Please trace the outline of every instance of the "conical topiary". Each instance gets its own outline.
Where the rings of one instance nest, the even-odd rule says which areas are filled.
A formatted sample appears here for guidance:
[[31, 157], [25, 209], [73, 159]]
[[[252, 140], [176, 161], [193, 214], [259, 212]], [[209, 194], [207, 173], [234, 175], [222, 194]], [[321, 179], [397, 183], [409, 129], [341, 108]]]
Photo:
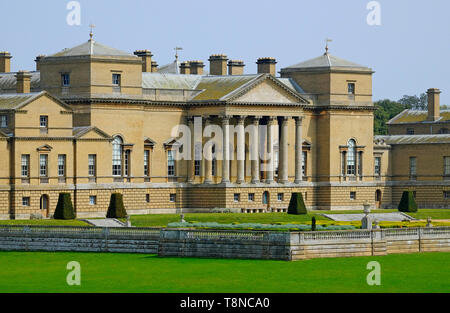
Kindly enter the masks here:
[[312, 231], [316, 231], [316, 218], [314, 217], [312, 217], [312, 225], [311, 229]]
[[400, 202], [398, 208], [399, 211], [404, 212], [417, 212], [418, 209], [415, 200], [414, 195], [412, 191], [404, 191]]
[[292, 193], [292, 194], [288, 209], [288, 214], [299, 215], [303, 214], [307, 214], [307, 210], [303, 200], [302, 194], [300, 193]]
[[60, 193], [59, 196], [57, 206], [54, 213], [54, 219], [63, 220], [69, 220], [74, 219], [76, 218], [76, 214], [73, 207], [70, 193]]
[[112, 193], [111, 196], [109, 207], [107, 213], [107, 218], [124, 218], [128, 215], [124, 207], [122, 194], [118, 193]]

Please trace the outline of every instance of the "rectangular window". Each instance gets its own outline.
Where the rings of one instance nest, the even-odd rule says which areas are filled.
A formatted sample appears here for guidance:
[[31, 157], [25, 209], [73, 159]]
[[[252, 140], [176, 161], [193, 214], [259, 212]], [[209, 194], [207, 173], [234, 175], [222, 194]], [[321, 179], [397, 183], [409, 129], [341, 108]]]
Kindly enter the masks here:
[[374, 160], [374, 172], [375, 176], [380, 176], [381, 174], [381, 157], [375, 157]]
[[255, 198], [255, 194], [253, 193], [249, 193], [248, 196], [248, 201], [250, 202], [254, 202]]
[[174, 203], [175, 201], [176, 203], [176, 194], [170, 194], [170, 202]]
[[88, 176], [96, 176], [96, 156], [95, 154], [92, 154], [88, 155]]
[[150, 203], [150, 194], [146, 194], [146, 203]]
[[194, 165], [194, 169], [195, 171], [194, 172], [195, 176], [200, 176], [201, 161], [199, 160], [195, 160], [194, 163], [195, 163]]
[[48, 155], [44, 154], [41, 154], [40, 157], [40, 177], [48, 177]]
[[282, 193], [278, 193], [277, 199], [279, 200], [277, 201], [284, 201], [284, 194]]
[[23, 197], [22, 200], [22, 205], [28, 207], [30, 206], [30, 197]]
[[443, 195], [444, 199], [449, 200], [450, 200], [450, 191], [443, 191]]
[[144, 150], [144, 176], [146, 177], [150, 176], [150, 170], [149, 172], [150, 166], [150, 151], [148, 150]]
[[348, 83], [348, 94], [353, 95], [355, 94], [355, 83]]
[[350, 192], [350, 200], [356, 200], [356, 192]]
[[347, 153], [347, 175], [356, 175], [356, 165], [355, 167], [356, 162], [355, 158], [356, 154], [354, 153]]
[[172, 176], [171, 177], [175, 176], [175, 156], [174, 158], [175, 151], [173, 150], [169, 150], [167, 151], [168, 163], [167, 161], [168, 167], [168, 176]]
[[58, 175], [59, 177], [63, 177], [65, 176], [66, 168], [66, 155], [58, 155]]
[[119, 74], [112, 74], [112, 82], [113, 86], [117, 87], [121, 85], [121, 75]]
[[412, 180], [416, 179], [417, 173], [417, 164], [416, 157], [410, 157], [409, 160], [409, 171], [410, 179]]
[[307, 153], [308, 152], [304, 151], [302, 153], [302, 173], [303, 177], [306, 177], [307, 175]]
[[69, 87], [70, 85], [70, 75], [68, 74], [63, 74], [61, 75], [62, 87]]
[[279, 151], [274, 151], [274, 158], [273, 162], [274, 172], [274, 176], [277, 177], [278, 177], [279, 173]]
[[415, 132], [413, 128], [407, 128], [406, 134], [409, 135], [414, 135]]
[[48, 128], [48, 116], [40, 116], [40, 127], [43, 128]]
[[240, 202], [240, 194], [239, 193], [235, 193], [234, 196], [234, 202]]
[[96, 205], [97, 203], [97, 197], [95, 196], [90, 196], [89, 199], [89, 204], [92, 205]]
[[444, 176], [450, 176], [450, 156], [445, 156], [444, 159]]
[[125, 175], [126, 177], [130, 177], [131, 175], [130, 158], [131, 160], [131, 152], [130, 150], [126, 150], [125, 153], [124, 165]]
[[0, 128], [4, 128], [8, 127], [8, 120], [7, 115], [0, 115]]
[[21, 173], [22, 177], [29, 177], [30, 171], [29, 172], [30, 160], [30, 155], [22, 155], [21, 160]]

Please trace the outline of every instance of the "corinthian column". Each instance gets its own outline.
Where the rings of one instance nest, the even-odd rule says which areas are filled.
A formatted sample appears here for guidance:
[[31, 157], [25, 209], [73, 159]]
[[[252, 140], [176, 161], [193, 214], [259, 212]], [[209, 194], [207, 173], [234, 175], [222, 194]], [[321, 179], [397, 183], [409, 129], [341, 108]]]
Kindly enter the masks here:
[[230, 182], [230, 161], [229, 163], [230, 157], [230, 140], [229, 127], [230, 117], [228, 116], [223, 116], [222, 119], [223, 143], [222, 141], [222, 183], [226, 183]]
[[296, 136], [295, 143], [295, 183], [298, 184], [302, 182], [303, 181], [302, 160], [303, 156], [302, 151], [303, 140], [302, 139], [302, 117], [295, 117], [295, 125], [296, 129], [295, 136]]
[[[204, 157], [205, 163], [205, 178], [204, 183], [207, 184], [211, 184], [212, 182], [212, 145], [208, 146], [205, 146], [205, 153]], [[206, 127], [210, 125], [211, 125], [211, 117], [206, 117], [205, 126]]]
[[190, 157], [188, 161], [188, 177], [187, 181], [189, 182], [193, 182], [194, 180], [194, 170], [195, 150], [195, 146], [194, 125], [194, 117], [189, 117], [187, 118], [188, 122], [188, 126], [190, 130], [191, 134], [190, 139], [190, 146], [189, 144], [190, 151], [189, 155]]
[[268, 156], [266, 172], [267, 174], [266, 183], [271, 184], [269, 183], [273, 183], [274, 179], [274, 132], [275, 128], [276, 118], [272, 117], [269, 117], [267, 125], [267, 154]]
[[238, 117], [237, 128], [237, 184], [241, 184], [245, 182], [245, 116], [240, 116]]
[[279, 153], [280, 164], [279, 169], [279, 183], [284, 183], [282, 184], [288, 183], [288, 117], [282, 117], [281, 120], [281, 130], [279, 146], [280, 146]]
[[252, 181], [251, 179], [252, 184], [256, 184], [260, 182], [259, 173], [259, 122], [261, 118], [260, 116], [255, 116], [253, 119], [252, 125], [253, 127], [252, 132], [250, 138], [250, 144], [249, 148], [250, 152], [251, 165]]

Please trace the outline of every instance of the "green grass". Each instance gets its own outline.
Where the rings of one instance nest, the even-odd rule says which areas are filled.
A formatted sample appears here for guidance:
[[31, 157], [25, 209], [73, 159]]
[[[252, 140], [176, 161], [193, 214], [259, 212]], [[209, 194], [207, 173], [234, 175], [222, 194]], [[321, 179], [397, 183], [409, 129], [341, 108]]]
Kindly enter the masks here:
[[[224, 224], [233, 223], [259, 223], [263, 224], [284, 223], [303, 224], [310, 223], [313, 216], [315, 217], [319, 224], [354, 225], [348, 222], [341, 223], [333, 222], [320, 214], [364, 213], [361, 211], [311, 211], [306, 215], [289, 215], [285, 213], [243, 214], [235, 213], [199, 213], [185, 214], [185, 220], [188, 222], [216, 222]], [[138, 227], [167, 226], [167, 223], [180, 222], [180, 214], [159, 214], [157, 215], [139, 215], [131, 216], [131, 221], [132, 225]], [[425, 219], [429, 216], [435, 219], [450, 219], [450, 210], [420, 210], [416, 213], [411, 214], [414, 218]], [[380, 213], [399, 212], [395, 210], [372, 210], [373, 213]]]
[[45, 219], [41, 220], [0, 220], [0, 225], [30, 225], [51, 226], [90, 226], [89, 224], [83, 221], [77, 220], [56, 220]]
[[[433, 253], [326, 259], [316, 259], [292, 262], [278, 261], [182, 258], [160, 258], [154, 255], [124, 254], [23, 252], [0, 252], [0, 293], [33, 292], [93, 292], [97, 293], [110, 292], [147, 292], [188, 293], [192, 292], [255, 293], [276, 292], [283, 293], [316, 292], [450, 292], [450, 253]], [[69, 272], [66, 268], [69, 261], [78, 261], [81, 265], [81, 286], [67, 286], [66, 277]], [[381, 265], [381, 286], [369, 286], [366, 282], [366, 277], [370, 271], [365, 268], [370, 261], [378, 261]]]

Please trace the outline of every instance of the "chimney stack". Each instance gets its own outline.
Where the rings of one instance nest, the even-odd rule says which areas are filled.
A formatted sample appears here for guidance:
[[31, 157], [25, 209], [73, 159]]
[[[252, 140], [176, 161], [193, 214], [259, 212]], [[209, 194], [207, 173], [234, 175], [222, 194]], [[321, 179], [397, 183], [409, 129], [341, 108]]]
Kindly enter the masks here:
[[142, 72], [152, 72], [152, 56], [153, 56], [149, 50], [138, 50], [134, 52], [134, 56], [135, 55], [141, 58], [143, 62], [142, 68]]
[[194, 75], [203, 75], [203, 69], [205, 66], [203, 62], [204, 61], [194, 60], [196, 61], [191, 61], [189, 62], [190, 66], [190, 73]]
[[29, 72], [25, 71], [19, 71], [15, 76], [17, 80], [16, 87], [16, 92], [19, 93], [30, 93], [31, 89], [31, 75]]
[[211, 55], [209, 59], [210, 63], [210, 75], [226, 75], [227, 71], [227, 63], [228, 59], [226, 55], [220, 54], [213, 54], [215, 55]]
[[158, 70], [158, 65], [156, 61], [152, 61], [151, 64], [151, 72], [157, 72]]
[[230, 60], [228, 63], [228, 75], [243, 75], [244, 73], [244, 69], [245, 65], [243, 61], [239, 60]]
[[10, 72], [10, 68], [11, 62], [10, 60], [12, 57], [10, 53], [6, 51], [2, 52], [0, 52], [0, 73], [8, 73]]
[[275, 58], [267, 57], [263, 57], [265, 58], [259, 58], [256, 63], [258, 66], [258, 74], [262, 74], [267, 73], [273, 75], [271, 76], [276, 76], [276, 66], [277, 62], [276, 62]]
[[38, 56], [37, 56], [35, 60], [36, 64], [36, 71], [40, 71], [40, 62], [43, 61], [41, 60], [45, 58], [45, 55], [40, 55]]
[[191, 72], [190, 63], [188, 62], [182, 62], [180, 65], [180, 74], [190, 74]]
[[436, 121], [440, 119], [440, 95], [441, 91], [439, 89], [435, 88], [431, 88], [427, 90], [428, 98], [428, 121]]

